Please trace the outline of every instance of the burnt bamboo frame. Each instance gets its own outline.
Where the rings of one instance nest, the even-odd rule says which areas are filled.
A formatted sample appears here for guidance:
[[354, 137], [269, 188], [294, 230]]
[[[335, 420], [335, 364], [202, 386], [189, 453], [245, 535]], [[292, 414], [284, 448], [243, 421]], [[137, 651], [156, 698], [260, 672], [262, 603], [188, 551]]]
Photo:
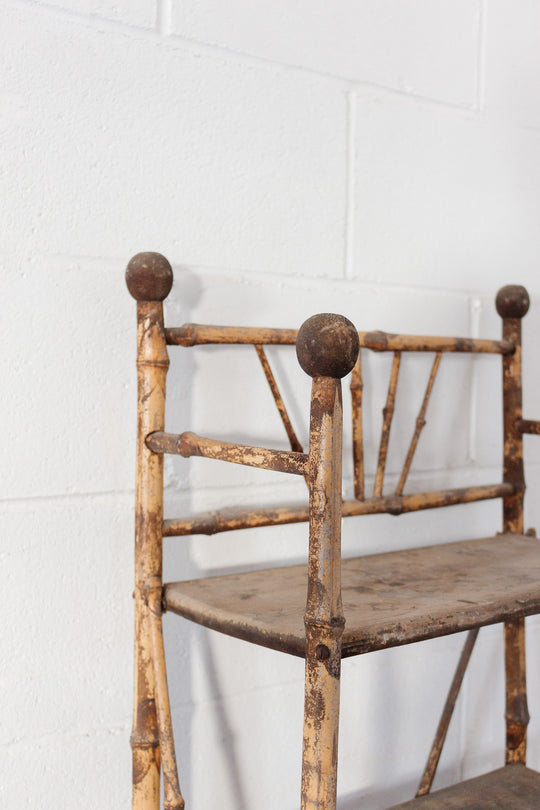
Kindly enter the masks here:
[[[497, 296], [497, 310], [502, 319], [502, 340], [400, 335], [382, 332], [358, 332], [340, 316], [316, 316], [298, 330], [187, 324], [178, 328], [164, 328], [162, 303], [172, 286], [172, 269], [160, 254], [140, 254], [130, 262], [126, 276], [130, 292], [137, 300], [137, 329], [138, 408], [135, 559], [135, 698], [131, 743], [133, 751], [133, 810], [159, 810], [160, 769], [164, 777], [165, 810], [184, 810], [178, 777], [169, 702], [162, 630], [162, 537], [216, 533], [250, 527], [310, 521], [307, 605], [305, 614], [306, 668], [301, 810], [336, 810], [337, 743], [343, 615], [340, 574], [340, 521], [345, 516], [382, 513], [396, 514], [492, 498], [503, 498], [503, 533], [523, 534], [523, 434], [540, 435], [540, 421], [522, 419], [521, 320], [528, 310], [528, 296], [523, 287], [504, 287]], [[501, 354], [503, 370], [503, 483], [413, 494], [403, 494], [443, 352]], [[164, 430], [165, 381], [169, 363], [167, 345], [192, 346], [209, 344], [253, 344], [289, 439], [291, 452], [224, 442], [190, 433], [170, 434]], [[163, 520], [163, 456], [167, 453], [211, 458], [305, 476], [309, 487], [309, 504], [247, 510], [233, 509], [203, 513], [189, 518]], [[402, 352], [433, 352], [435, 357], [403, 468], [394, 495], [383, 495], [384, 475]], [[383, 423], [373, 497], [365, 498], [362, 423], [362, 377], [360, 348], [394, 354]], [[506, 720], [506, 763], [525, 763], [528, 716], [526, 691], [524, 618], [505, 622]], [[313, 377], [309, 452], [305, 454], [295, 433], [263, 346], [295, 344], [302, 368]], [[479, 631], [470, 630], [450, 688], [417, 796], [429, 793], [459, 691]], [[342, 425], [341, 378], [351, 371], [355, 500], [341, 500], [341, 445]], [[324, 319], [331, 332], [329, 341], [314, 349]]]

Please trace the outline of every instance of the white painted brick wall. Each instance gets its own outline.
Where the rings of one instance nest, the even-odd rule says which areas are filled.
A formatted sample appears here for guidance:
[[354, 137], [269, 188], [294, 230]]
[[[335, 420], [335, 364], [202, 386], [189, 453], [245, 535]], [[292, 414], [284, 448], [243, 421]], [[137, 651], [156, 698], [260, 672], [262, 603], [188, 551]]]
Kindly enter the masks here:
[[[166, 307], [168, 320], [296, 326], [317, 310], [341, 311], [363, 329], [496, 336], [501, 328], [491, 301], [501, 283], [527, 284], [534, 302], [525, 324], [525, 415], [539, 414], [540, 389], [533, 350], [540, 342], [540, 106], [540, 52], [535, 44], [540, 12], [533, 0], [363, 0], [359, 2], [171, 0], [6, 0], [0, 3], [0, 190], [2, 195], [0, 277], [7, 345], [2, 353], [4, 448], [0, 552], [4, 563], [1, 683], [2, 691], [0, 806], [16, 810], [116, 810], [130, 807], [131, 596], [135, 405], [134, 304], [124, 287], [123, 270], [131, 254], [158, 249], [172, 260], [177, 281]], [[298, 804], [303, 675], [302, 663], [165, 617], [165, 624], [180, 771], [190, 810], [293, 810]], [[341, 727], [341, 810], [377, 810], [412, 795], [462, 639], [452, 637], [344, 662], [343, 695], [348, 706]], [[499, 370], [493, 362], [460, 358], [442, 367], [412, 483], [427, 486], [497, 480], [500, 473]], [[170, 430], [194, 429], [214, 435], [286, 446], [252, 351], [207, 349], [173, 350], [168, 415]], [[503, 721], [500, 631], [483, 631], [437, 777], [440, 785], [502, 763]], [[292, 526], [167, 543], [164, 566], [169, 579], [305, 558], [306, 527]], [[433, 513], [345, 522], [343, 546], [347, 555], [498, 531], [501, 507], [487, 503]], [[290, 496], [281, 476], [178, 459], [166, 463], [167, 514], [235, 502], [271, 502]], [[269, 351], [303, 442], [307, 439], [309, 384], [290, 352]], [[531, 620], [529, 664], [531, 690], [530, 763], [540, 768], [539, 624]], [[372, 477], [388, 364], [375, 356], [365, 369], [379, 402], [365, 406]], [[388, 464], [389, 481], [396, 480], [417, 402], [406, 406], [393, 437]], [[539, 522], [540, 444], [529, 438], [528, 526]], [[416, 358], [408, 358], [399, 396], [423, 389], [428, 369]], [[352, 468], [347, 456], [344, 487], [351, 492]]]

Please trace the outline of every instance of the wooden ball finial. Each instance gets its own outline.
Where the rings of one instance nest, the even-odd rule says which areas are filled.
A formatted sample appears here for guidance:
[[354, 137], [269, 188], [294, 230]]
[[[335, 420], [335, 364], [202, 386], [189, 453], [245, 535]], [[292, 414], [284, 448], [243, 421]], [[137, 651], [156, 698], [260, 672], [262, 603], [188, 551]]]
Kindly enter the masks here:
[[163, 301], [170, 292], [173, 281], [173, 272], [170, 264], [164, 256], [155, 252], [144, 252], [136, 255], [129, 262], [126, 271], [126, 284], [131, 295], [138, 301]]
[[321, 313], [313, 316], [304, 322], [298, 333], [296, 345], [296, 349], [298, 360], [303, 370], [311, 377], [324, 376], [338, 379], [347, 375], [355, 365], [359, 350], [359, 340], [357, 331], [351, 321], [340, 315], [328, 313]]
[[496, 297], [496, 308], [499, 315], [503, 318], [523, 318], [528, 311], [530, 304], [530, 300], [527, 290], [522, 285], [507, 285], [499, 290]]

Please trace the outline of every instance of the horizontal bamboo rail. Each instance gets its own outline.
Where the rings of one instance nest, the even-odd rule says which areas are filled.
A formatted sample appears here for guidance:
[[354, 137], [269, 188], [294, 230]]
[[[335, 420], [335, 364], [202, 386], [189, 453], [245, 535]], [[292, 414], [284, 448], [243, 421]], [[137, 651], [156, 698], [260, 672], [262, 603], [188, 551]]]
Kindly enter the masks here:
[[[360, 347], [378, 351], [448, 352], [465, 353], [488, 353], [510, 355], [516, 350], [512, 340], [492, 340], [456, 337], [441, 337], [392, 334], [381, 331], [359, 332]], [[179, 327], [165, 329], [166, 342], [170, 345], [192, 346], [206, 344], [289, 345], [296, 344], [297, 330], [290, 329], [224, 326], [189, 323]]]
[[377, 351], [445, 352], [468, 353], [489, 353], [507, 355], [511, 354], [516, 350], [513, 342], [509, 340], [492, 340], [468, 338], [404, 335], [387, 333], [380, 331], [359, 333], [361, 347]]
[[[309, 511], [307, 503], [286, 506], [245, 509], [232, 508], [201, 513], [192, 517], [163, 520], [163, 536], [210, 535], [228, 531], [309, 521]], [[395, 515], [427, 509], [473, 502], [512, 495], [515, 487], [508, 483], [442, 490], [398, 496], [394, 495], [376, 498], [369, 498], [363, 501], [342, 501], [342, 517], [387, 513]]]
[[164, 432], [155, 432], [148, 435], [146, 439], [146, 445], [153, 452], [159, 454], [163, 453], [180, 455], [184, 457], [199, 456], [270, 470], [301, 475], [308, 475], [308, 454], [249, 446], [226, 442], [203, 437], [191, 432], [185, 432], [181, 434], [172, 434]]
[[206, 344], [214, 344], [295, 345], [298, 330], [270, 328], [222, 326], [189, 323], [179, 327], [165, 329], [166, 344], [173, 345], [190, 346]]
[[519, 433], [526, 434], [540, 435], [540, 421], [536, 420], [530, 420], [518, 419], [516, 422], [516, 428]]

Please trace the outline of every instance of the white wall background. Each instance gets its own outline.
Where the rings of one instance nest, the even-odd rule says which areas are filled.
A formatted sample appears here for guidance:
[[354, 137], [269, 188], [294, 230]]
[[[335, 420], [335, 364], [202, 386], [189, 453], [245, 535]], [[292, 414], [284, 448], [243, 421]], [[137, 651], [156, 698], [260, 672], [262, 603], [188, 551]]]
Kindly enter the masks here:
[[[498, 336], [500, 327], [491, 302], [498, 286], [511, 282], [527, 284], [534, 304], [525, 324], [525, 416], [540, 416], [540, 387], [533, 357], [540, 335], [540, 6], [532, 0], [229, 0], [54, 0], [0, 2], [1, 271], [3, 314], [2, 617], [0, 806], [7, 808], [111, 810], [130, 807], [130, 696], [132, 677], [132, 544], [135, 410], [135, 308], [124, 287], [123, 270], [132, 253], [158, 249], [172, 261], [177, 279], [166, 308], [169, 324], [186, 321], [296, 326], [317, 310], [341, 311], [363, 329]], [[190, 810], [294, 810], [298, 805], [303, 674], [301, 662], [165, 618], [181, 778]], [[382, 808], [413, 795], [463, 639], [450, 637], [344, 662], [339, 808]], [[410, 488], [499, 479], [501, 453], [498, 363], [458, 358], [443, 364], [430, 419]], [[169, 427], [284, 447], [282, 431], [252, 352], [209, 349], [173, 350], [172, 370], [185, 376], [170, 386]], [[503, 683], [500, 627], [482, 631], [440, 768], [439, 785], [503, 763]], [[306, 529], [298, 526], [166, 542], [166, 573], [171, 579], [305, 557]], [[486, 504], [410, 516], [349, 521], [344, 528], [345, 554], [496, 532], [500, 527], [500, 505]], [[299, 496], [281, 477], [202, 461], [167, 466], [167, 512]], [[289, 353], [270, 352], [300, 434], [306, 441], [309, 383]], [[413, 357], [405, 365], [400, 398], [416, 383], [416, 398], [393, 434], [388, 483], [398, 473], [428, 369]], [[530, 764], [540, 768], [539, 624], [529, 624]], [[366, 374], [379, 400], [366, 410], [370, 449], [374, 451], [389, 366], [377, 367], [372, 359]], [[540, 447], [528, 438], [529, 488], [527, 526], [539, 521]], [[347, 459], [345, 487], [351, 491], [351, 465]]]

